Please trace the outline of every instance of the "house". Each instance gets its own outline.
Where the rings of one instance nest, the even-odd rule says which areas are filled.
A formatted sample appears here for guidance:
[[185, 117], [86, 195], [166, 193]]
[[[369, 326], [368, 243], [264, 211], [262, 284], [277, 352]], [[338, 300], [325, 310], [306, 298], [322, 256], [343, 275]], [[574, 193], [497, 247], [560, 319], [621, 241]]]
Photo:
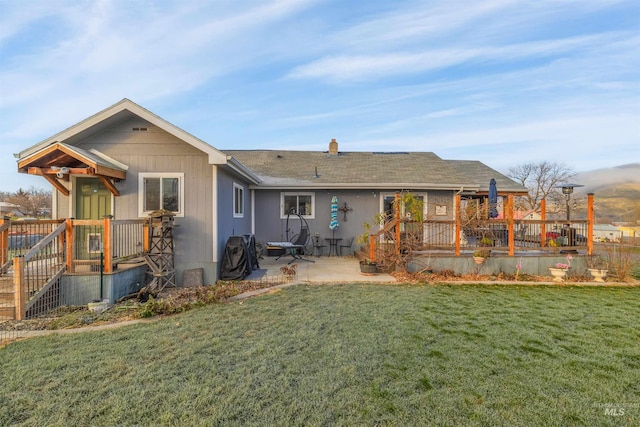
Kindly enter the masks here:
[[[362, 152], [340, 151], [336, 139], [330, 141], [327, 151], [231, 150], [219, 149], [192, 135], [127, 99], [123, 100], [17, 154], [19, 172], [40, 175], [54, 186], [51, 218], [98, 219], [108, 215], [118, 219], [146, 218], [150, 212], [160, 209], [173, 211], [178, 228], [175, 234], [175, 261], [179, 284], [184, 270], [198, 268], [204, 269], [204, 283], [213, 283], [217, 277], [218, 265], [228, 238], [233, 235], [254, 234], [257, 241], [283, 241], [295, 234], [296, 221], [288, 217], [292, 207], [308, 221], [311, 233], [320, 237], [337, 236], [346, 241], [362, 232], [362, 224], [378, 213], [390, 211], [395, 192], [408, 190], [424, 201], [425, 217], [449, 220], [454, 219], [454, 195], [487, 196], [490, 178], [495, 178], [501, 195], [526, 193], [527, 189], [478, 161], [445, 160], [430, 152]], [[329, 230], [332, 196], [339, 199], [339, 227], [334, 233]]]
[[175, 260], [179, 283], [183, 270], [203, 267], [205, 284], [216, 280], [217, 266], [225, 240], [230, 236], [250, 232], [252, 212], [248, 197], [247, 186], [259, 183], [259, 179], [243, 165], [210, 145], [127, 99], [123, 100], [17, 154], [19, 172], [40, 175], [54, 186], [51, 218], [99, 219], [108, 214], [117, 219], [145, 218], [152, 211], [166, 209], [174, 212], [179, 229], [175, 234]]
[[613, 225], [609, 224], [595, 224], [593, 228], [593, 237], [595, 241], [600, 242], [620, 242], [623, 237], [623, 232], [617, 227]]
[[23, 215], [19, 210], [19, 206], [12, 203], [0, 201], [0, 216], [6, 216], [4, 215], [11, 216], [23, 216]]

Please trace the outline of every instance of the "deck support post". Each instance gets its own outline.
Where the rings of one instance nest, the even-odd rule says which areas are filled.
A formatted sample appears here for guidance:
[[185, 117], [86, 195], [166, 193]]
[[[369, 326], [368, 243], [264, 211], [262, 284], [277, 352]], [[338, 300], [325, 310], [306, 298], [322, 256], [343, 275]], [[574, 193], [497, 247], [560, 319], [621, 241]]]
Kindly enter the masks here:
[[14, 304], [15, 314], [14, 316], [16, 320], [22, 320], [26, 318], [26, 313], [27, 291], [25, 281], [25, 264], [23, 256], [14, 257], [13, 263], [14, 275]]
[[509, 256], [514, 256], [515, 252], [514, 225], [514, 195], [510, 193], [507, 197], [506, 216], [508, 222], [507, 224], [508, 236]]
[[74, 254], [74, 235], [75, 235], [73, 223], [73, 219], [69, 218], [65, 220], [66, 228], [65, 226], [66, 254], [66, 268], [67, 272], [72, 273], [75, 271]]
[[[6, 230], [0, 231], [0, 266], [4, 265], [5, 263], [9, 261], [8, 248], [8, 243], [9, 229], [7, 226]], [[8, 218], [0, 217], [0, 228], [6, 222], [10, 224], [10, 220]]]
[[394, 209], [395, 231], [395, 251], [396, 259], [400, 259], [401, 234], [400, 210], [400, 193], [395, 193]]
[[593, 231], [595, 222], [594, 199], [594, 193], [588, 193], [587, 198], [588, 203], [587, 212], [588, 223], [587, 224], [587, 254], [592, 256], [593, 252], [594, 243], [593, 240]]
[[375, 244], [375, 236], [370, 235], [369, 238], [369, 258], [371, 262], [375, 262], [375, 249], [376, 251]]
[[104, 218], [104, 223], [103, 227], [104, 231], [104, 242], [103, 246], [104, 264], [104, 273], [112, 273], [113, 265], [113, 249], [112, 251], [113, 242], [112, 219], [109, 217]]
[[541, 239], [540, 243], [541, 247], [545, 247], [546, 245], [546, 222], [545, 224], [546, 218], [546, 199], [542, 198], [540, 202], [540, 213], [542, 222], [541, 225]]
[[460, 257], [461, 249], [461, 242], [460, 244], [462, 227], [461, 214], [461, 195], [456, 193], [455, 198], [455, 216], [456, 220], [455, 227], [455, 255]]

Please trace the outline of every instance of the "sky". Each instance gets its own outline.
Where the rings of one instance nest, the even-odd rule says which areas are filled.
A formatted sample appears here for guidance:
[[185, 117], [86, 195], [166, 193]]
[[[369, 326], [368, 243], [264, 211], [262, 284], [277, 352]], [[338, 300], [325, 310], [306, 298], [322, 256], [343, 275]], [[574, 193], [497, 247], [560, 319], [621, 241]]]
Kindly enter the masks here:
[[640, 162], [640, 3], [636, 0], [469, 0], [431, 1], [263, 0], [0, 0], [0, 191], [15, 191], [19, 188], [50, 188], [43, 178], [17, 173], [16, 154], [126, 97], [218, 149], [327, 150], [329, 141], [336, 137], [341, 151], [430, 151], [445, 159], [479, 160], [503, 173], [519, 163], [559, 161], [578, 172]]

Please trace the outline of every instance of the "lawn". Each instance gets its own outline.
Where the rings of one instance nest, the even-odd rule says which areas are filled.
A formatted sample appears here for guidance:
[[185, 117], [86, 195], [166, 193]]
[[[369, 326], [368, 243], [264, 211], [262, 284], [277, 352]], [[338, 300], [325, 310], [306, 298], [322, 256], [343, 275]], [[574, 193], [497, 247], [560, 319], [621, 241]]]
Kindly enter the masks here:
[[479, 425], [612, 426], [640, 424], [640, 288], [442, 285], [406, 286], [353, 285], [297, 286], [240, 302], [210, 305], [154, 322], [102, 332], [50, 336], [17, 342], [0, 349], [0, 425], [107, 425], [279, 425], [369, 425]]

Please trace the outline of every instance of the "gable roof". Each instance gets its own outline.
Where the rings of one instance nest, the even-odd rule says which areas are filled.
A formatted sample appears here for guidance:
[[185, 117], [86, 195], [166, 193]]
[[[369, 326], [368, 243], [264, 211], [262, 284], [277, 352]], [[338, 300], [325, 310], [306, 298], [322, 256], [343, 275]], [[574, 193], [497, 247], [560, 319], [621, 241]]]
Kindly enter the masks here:
[[127, 166], [94, 149], [86, 150], [59, 142], [55, 142], [33, 153], [26, 156], [18, 161], [18, 172], [42, 176], [64, 195], [69, 195], [69, 190], [59, 180], [69, 180], [69, 174], [92, 176], [98, 177], [114, 195], [118, 196], [119, 192], [111, 180], [125, 179]]
[[115, 160], [94, 149], [86, 150], [63, 143], [57, 142], [42, 149], [19, 160], [18, 165], [19, 171], [26, 172], [28, 167], [41, 167], [60, 166], [53, 163], [60, 163], [71, 168], [92, 167], [99, 174], [120, 179], [124, 178], [124, 173], [129, 167]]
[[141, 118], [208, 155], [209, 164], [225, 165], [244, 176], [253, 182], [258, 182], [257, 178], [243, 166], [209, 144], [165, 120], [130, 100], [125, 98], [115, 104], [60, 132], [14, 155], [20, 161], [56, 143], [63, 143], [67, 146], [73, 146], [77, 142], [129, 118], [136, 116]]
[[226, 163], [226, 156], [218, 150], [205, 142], [172, 124], [130, 100], [125, 98], [117, 103], [46, 139], [22, 151], [16, 155], [19, 159], [23, 158], [55, 142], [65, 142], [72, 145], [74, 141], [95, 133], [112, 125], [133, 116], [137, 116], [157, 126], [168, 133], [178, 138], [209, 155], [209, 162], [213, 164]]
[[[223, 150], [253, 171], [262, 181], [257, 187], [264, 188], [293, 188], [297, 189], [330, 188], [368, 189], [372, 188], [389, 189], [425, 189], [465, 191], [476, 192], [481, 188], [481, 182], [458, 165], [442, 159], [432, 152], [341, 152], [337, 155], [324, 151], [234, 150]], [[497, 178], [510, 180], [483, 164], [486, 173], [493, 172]], [[486, 185], [488, 189], [489, 178]]]

